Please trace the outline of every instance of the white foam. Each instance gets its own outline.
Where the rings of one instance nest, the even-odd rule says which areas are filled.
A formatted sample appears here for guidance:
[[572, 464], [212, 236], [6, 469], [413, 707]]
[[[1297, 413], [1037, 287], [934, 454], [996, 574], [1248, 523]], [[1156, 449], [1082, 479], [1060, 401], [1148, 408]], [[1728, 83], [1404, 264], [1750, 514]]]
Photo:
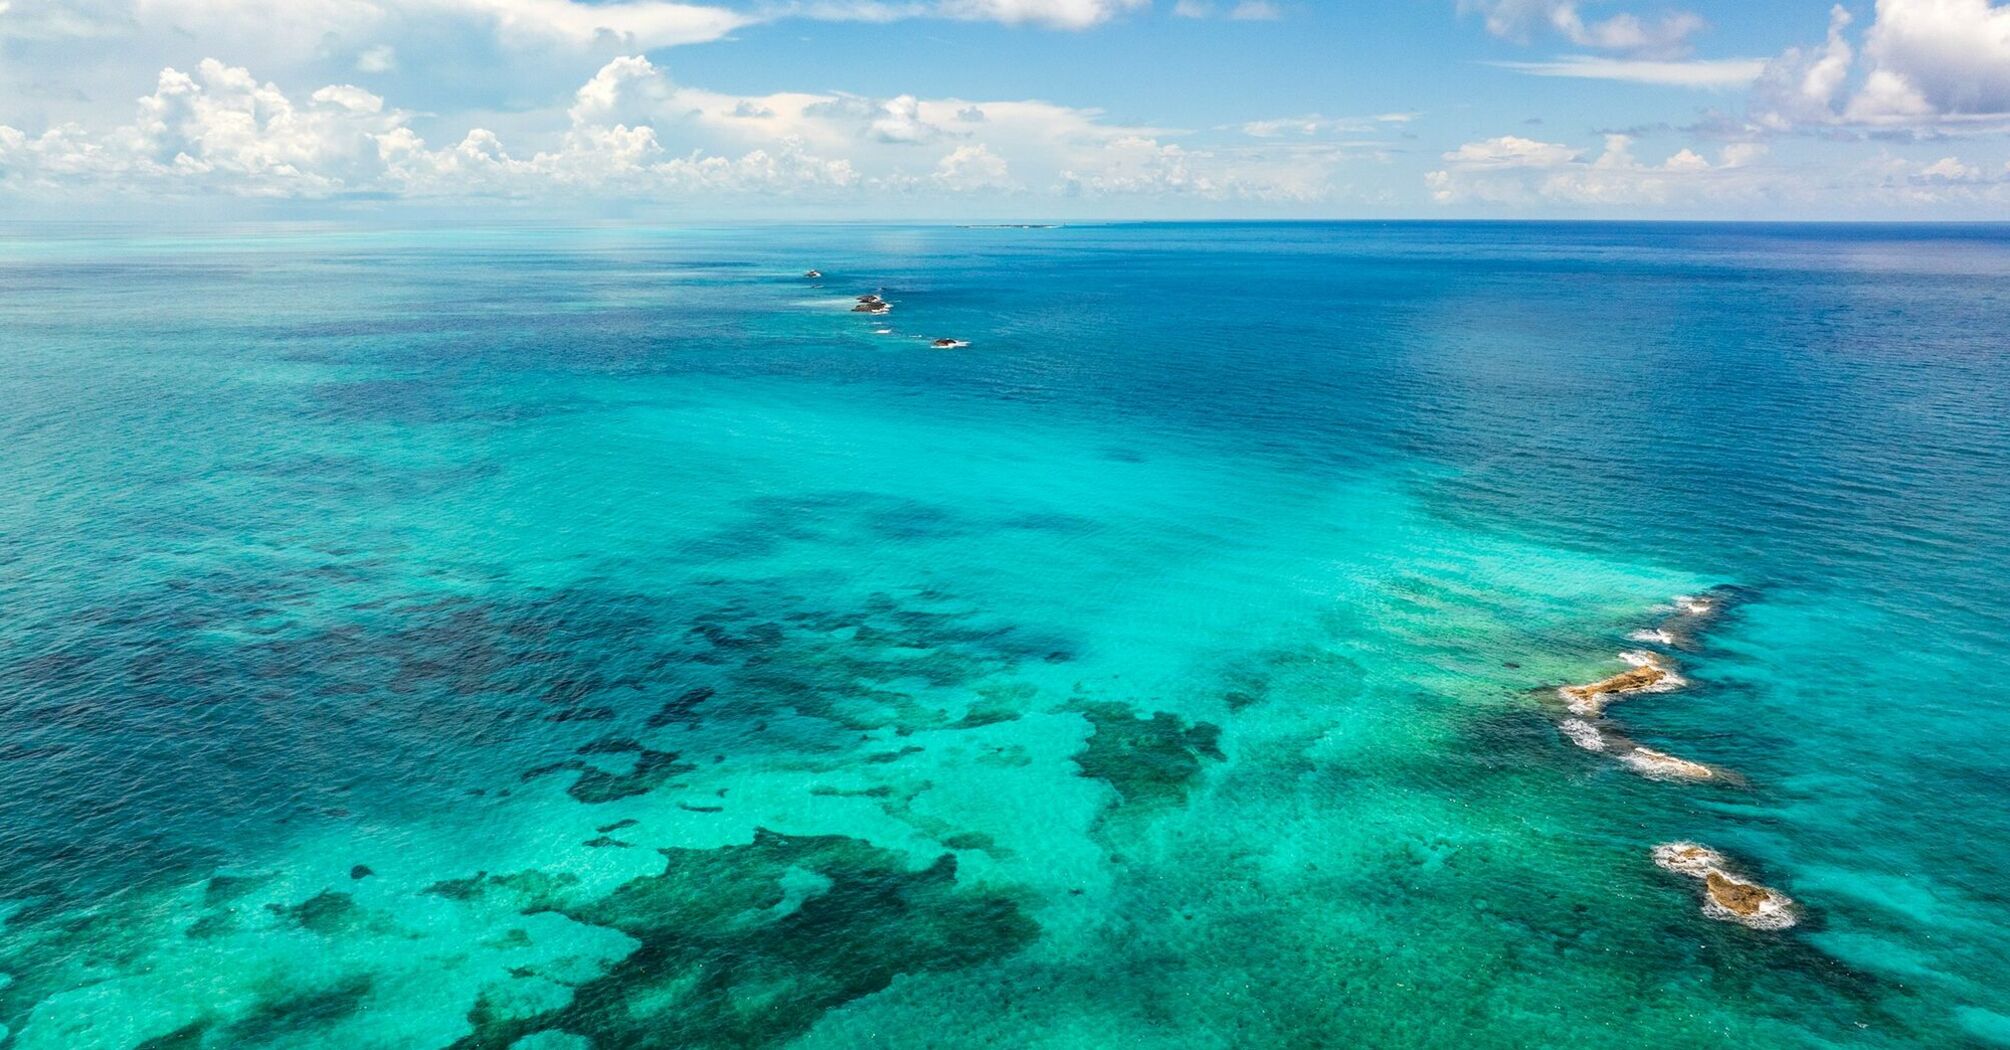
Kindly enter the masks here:
[[1706, 878], [1711, 870], [1720, 870], [1727, 862], [1723, 855], [1698, 843], [1687, 841], [1677, 841], [1654, 846], [1652, 852], [1653, 863], [1666, 870], [1700, 880]]
[[1630, 640], [1666, 646], [1674, 646], [1674, 636], [1665, 629], [1644, 629], [1633, 632], [1628, 636]]
[[1711, 780], [1718, 776], [1717, 772], [1709, 766], [1687, 760], [1645, 747], [1636, 746], [1621, 757], [1621, 762], [1648, 777], [1658, 779], [1697, 780]]
[[1677, 595], [1672, 600], [1676, 609], [1684, 615], [1695, 617], [1707, 616], [1715, 612], [1718, 604], [1716, 600], [1705, 596]]
[[1575, 718], [1563, 720], [1559, 725], [1560, 731], [1578, 747], [1595, 752], [1605, 751], [1605, 744], [1602, 734], [1588, 722]]

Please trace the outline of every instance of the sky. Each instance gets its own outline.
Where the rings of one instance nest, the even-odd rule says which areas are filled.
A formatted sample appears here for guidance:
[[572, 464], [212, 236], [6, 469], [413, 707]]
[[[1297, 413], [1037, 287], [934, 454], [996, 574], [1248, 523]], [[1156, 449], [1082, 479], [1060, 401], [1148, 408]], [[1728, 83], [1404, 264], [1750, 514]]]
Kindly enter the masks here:
[[1779, 0], [712, 0], [0, 0], [0, 217], [374, 218], [422, 215], [697, 221], [1331, 218], [2010, 219], [2010, 1], [1882, 0], [1841, 4]]

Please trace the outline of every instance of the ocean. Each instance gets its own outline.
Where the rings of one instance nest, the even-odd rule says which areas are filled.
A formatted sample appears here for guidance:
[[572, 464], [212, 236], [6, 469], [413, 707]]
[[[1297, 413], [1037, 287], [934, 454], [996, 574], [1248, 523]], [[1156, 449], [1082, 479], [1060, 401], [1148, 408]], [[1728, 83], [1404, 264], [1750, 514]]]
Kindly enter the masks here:
[[[1862, 1047], [2010, 1045], [2010, 683], [2010, 227], [1370, 223], [950, 227], [11, 227], [0, 244], [0, 1044], [11, 1049], [777, 1047]], [[1707, 846], [1708, 870], [1667, 862], [1676, 843]]]

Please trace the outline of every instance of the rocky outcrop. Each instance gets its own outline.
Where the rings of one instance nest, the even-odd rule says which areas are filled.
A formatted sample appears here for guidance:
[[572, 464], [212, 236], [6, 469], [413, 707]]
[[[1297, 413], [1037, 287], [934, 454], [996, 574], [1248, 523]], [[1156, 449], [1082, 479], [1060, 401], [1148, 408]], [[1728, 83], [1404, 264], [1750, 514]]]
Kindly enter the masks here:
[[869, 294], [857, 297], [856, 305], [852, 308], [852, 312], [863, 313], [874, 315], [883, 315], [891, 311], [891, 304], [886, 301], [876, 294]]
[[1681, 680], [1657, 658], [1650, 654], [1633, 653], [1622, 655], [1636, 665], [1630, 669], [1594, 683], [1562, 687], [1559, 692], [1574, 714], [1591, 717], [1599, 717], [1608, 704], [1628, 694], [1676, 688]]
[[1777, 891], [1734, 873], [1723, 854], [1693, 842], [1672, 842], [1653, 847], [1652, 858], [1658, 867], [1700, 882], [1703, 890], [1702, 912], [1712, 919], [1735, 922], [1754, 929], [1775, 930], [1790, 928], [1799, 922], [1798, 909], [1792, 899]]

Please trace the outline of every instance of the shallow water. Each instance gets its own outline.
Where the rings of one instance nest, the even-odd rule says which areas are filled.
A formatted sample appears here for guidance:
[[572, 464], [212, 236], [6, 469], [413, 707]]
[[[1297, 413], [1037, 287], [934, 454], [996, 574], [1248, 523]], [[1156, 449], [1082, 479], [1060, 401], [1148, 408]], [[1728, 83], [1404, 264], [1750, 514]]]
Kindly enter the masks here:
[[[872, 227], [364, 232], [261, 227], [199, 236], [27, 227], [0, 249], [0, 871], [0, 1018], [11, 1047], [1504, 1046], [2010, 1045], [2010, 828], [2004, 584], [2010, 576], [2010, 233], [2000, 228], [1539, 225], [1256, 225], [983, 230]], [[1645, 646], [1687, 683], [1611, 704], [1603, 730], [1736, 775], [1703, 785], [1649, 780], [1562, 733], [1558, 686], [1604, 679]], [[1702, 841], [1801, 905], [1798, 927], [1762, 932], [1705, 917], [1697, 884], [1654, 867], [1651, 846]], [[1706, 593], [1723, 611], [1666, 644], [1628, 637], [1664, 624], [1674, 595]], [[878, 291], [896, 305], [884, 319], [849, 313], [852, 296]]]

